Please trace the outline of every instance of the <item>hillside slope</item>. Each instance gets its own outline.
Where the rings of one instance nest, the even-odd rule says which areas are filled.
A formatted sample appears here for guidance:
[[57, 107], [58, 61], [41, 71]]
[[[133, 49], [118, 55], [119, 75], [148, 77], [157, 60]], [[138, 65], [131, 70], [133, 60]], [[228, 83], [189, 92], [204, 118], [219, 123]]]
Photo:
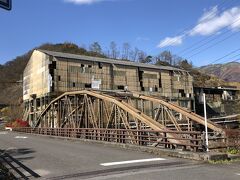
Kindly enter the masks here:
[[60, 44], [44, 44], [31, 50], [25, 54], [5, 63], [6, 64], [0, 65], [0, 104], [11, 104], [15, 105], [20, 103], [22, 98], [22, 84], [16, 82], [22, 80], [23, 72], [26, 65], [34, 49], [52, 50], [53, 51], [66, 52], [76, 54], [93, 56], [102, 57], [106, 57], [103, 55], [95, 52], [89, 51], [76, 45], [72, 43], [64, 43]]
[[213, 64], [205, 66], [200, 67], [199, 70], [203, 73], [216, 76], [223, 80], [230, 82], [240, 82], [240, 63], [238, 62], [229, 62], [231, 63], [221, 64]]

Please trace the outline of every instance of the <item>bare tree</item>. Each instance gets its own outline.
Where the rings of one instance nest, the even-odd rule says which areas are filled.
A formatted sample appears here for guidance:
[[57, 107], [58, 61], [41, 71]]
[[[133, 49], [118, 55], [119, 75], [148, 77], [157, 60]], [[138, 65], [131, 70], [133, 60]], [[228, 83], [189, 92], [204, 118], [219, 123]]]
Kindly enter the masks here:
[[138, 54], [140, 50], [136, 47], [135, 46], [134, 51], [133, 49], [130, 53], [130, 59], [134, 61], [136, 61], [138, 57]]
[[122, 59], [129, 60], [129, 56], [131, 47], [129, 43], [123, 43], [122, 55]]
[[144, 60], [145, 60], [147, 56], [145, 52], [143, 51], [139, 51], [138, 54], [137, 61], [140, 62], [144, 62]]
[[110, 43], [110, 53], [109, 53], [111, 58], [116, 59], [118, 56], [118, 52], [116, 43], [113, 41]]
[[163, 61], [170, 64], [171, 65], [174, 63], [172, 62], [173, 58], [172, 55], [170, 51], [162, 51], [164, 52], [160, 53], [159, 57], [161, 61]]

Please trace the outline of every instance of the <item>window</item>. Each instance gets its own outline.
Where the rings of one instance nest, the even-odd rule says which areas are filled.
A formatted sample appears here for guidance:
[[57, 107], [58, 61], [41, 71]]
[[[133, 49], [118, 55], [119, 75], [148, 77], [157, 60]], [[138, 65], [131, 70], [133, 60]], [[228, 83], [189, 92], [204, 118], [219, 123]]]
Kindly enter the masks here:
[[162, 85], [161, 78], [159, 78], [159, 88], [162, 88]]
[[118, 88], [116, 89], [120, 90], [124, 90], [124, 86], [122, 85], [120, 85], [116, 87]]
[[76, 87], [76, 83], [74, 81], [72, 85], [74, 87]]
[[139, 75], [139, 80], [140, 82], [143, 78], [144, 71], [138, 71]]
[[101, 69], [103, 68], [103, 64], [100, 62], [98, 62], [98, 66], [100, 70]]
[[84, 67], [86, 66], [83, 64], [81, 64], [82, 69]]
[[88, 65], [88, 68], [92, 68], [92, 65]]
[[61, 81], [61, 76], [58, 76], [58, 81]]
[[85, 88], [91, 88], [91, 84], [85, 84]]
[[140, 83], [141, 91], [145, 91], [145, 90], [143, 86], [143, 82], [141, 80]]
[[179, 89], [179, 93], [181, 94], [181, 97], [186, 97], [186, 95], [183, 89]]

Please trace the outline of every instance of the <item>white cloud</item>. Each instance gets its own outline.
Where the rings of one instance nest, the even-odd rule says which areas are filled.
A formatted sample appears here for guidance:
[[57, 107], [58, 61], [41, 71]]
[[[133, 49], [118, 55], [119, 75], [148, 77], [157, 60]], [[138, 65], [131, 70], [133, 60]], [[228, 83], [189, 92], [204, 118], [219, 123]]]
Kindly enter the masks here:
[[204, 13], [202, 17], [200, 17], [200, 18], [197, 25], [191, 30], [190, 30], [189, 34], [190, 36], [199, 35], [204, 35], [202, 36], [210, 35], [216, 33], [222, 29], [227, 27], [228, 28], [234, 30], [239, 29], [240, 27], [240, 7], [234, 7], [225, 11], [221, 13], [219, 13], [219, 11], [217, 7], [213, 7], [210, 11]]
[[95, 3], [106, 1], [115, 1], [113, 0], [65, 0], [65, 2], [72, 3], [79, 5], [89, 5]]
[[195, 26], [187, 32], [185, 32], [181, 35], [174, 37], [167, 37], [161, 41], [157, 47], [161, 48], [163, 47], [180, 45], [183, 41], [183, 37], [192, 36], [198, 36], [196, 35], [206, 36], [214, 34], [220, 34], [223, 28], [227, 28], [234, 31], [239, 30], [240, 30], [240, 6], [238, 7], [234, 7], [230, 9], [228, 9], [222, 12], [221, 13], [216, 5], [209, 10], [207, 11], [205, 10], [203, 14], [199, 19], [196, 26]]
[[160, 48], [166, 47], [169, 46], [174, 46], [182, 44], [183, 39], [183, 35], [179, 36], [171, 37], [167, 37], [160, 42], [157, 47]]
[[216, 6], [212, 7], [209, 11], [205, 10], [204, 9], [204, 14], [200, 17], [199, 22], [203, 22], [215, 17], [217, 15], [218, 11], [218, 7]]

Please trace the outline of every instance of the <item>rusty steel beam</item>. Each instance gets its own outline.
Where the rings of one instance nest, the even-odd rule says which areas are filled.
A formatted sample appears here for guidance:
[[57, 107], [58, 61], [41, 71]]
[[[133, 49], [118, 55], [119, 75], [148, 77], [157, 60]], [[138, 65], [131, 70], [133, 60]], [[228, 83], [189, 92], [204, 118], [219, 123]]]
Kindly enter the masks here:
[[[95, 115], [95, 110], [91, 100], [93, 98], [99, 99], [106, 102], [111, 103], [112, 107], [110, 114], [109, 112], [105, 115], [109, 116], [108, 119], [107, 126], [104, 128], [108, 129], [108, 124], [114, 120], [115, 128], [120, 125], [121, 121], [126, 126], [124, 127], [129, 127], [129, 121], [127, 124], [126, 122], [118, 112], [118, 108], [124, 111], [128, 114], [132, 116], [138, 128], [139, 122], [144, 124], [153, 130], [160, 131], [170, 131], [166, 127], [132, 106], [126, 102], [121, 99], [104, 94], [96, 91], [91, 91], [83, 90], [81, 91], [67, 92], [58, 97], [52, 101], [50, 103], [41, 113], [37, 120], [36, 125], [35, 123], [35, 128], [39, 126], [41, 121], [47, 116], [47, 121], [48, 119], [47, 125], [49, 128], [49, 122], [53, 128], [54, 124], [54, 111], [59, 108], [54, 109], [54, 104], [63, 103], [65, 107], [67, 105], [65, 108], [65, 113], [69, 111], [69, 116], [66, 120], [70, 118], [72, 121], [72, 117], [76, 110], [71, 104], [73, 104], [70, 99], [71, 98], [77, 96], [84, 96], [83, 103], [86, 106], [84, 110], [85, 117], [84, 121], [91, 121], [93, 127], [98, 128], [97, 121]], [[172, 143], [179, 144], [183, 144], [187, 146], [192, 146], [176, 133], [168, 133], [167, 135], [169, 139]], [[85, 122], [85, 126], [87, 127], [88, 122]], [[65, 98], [65, 102], [60, 101]], [[61, 111], [56, 113], [62, 113]], [[53, 111], [50, 113], [51, 109]]]
[[[143, 95], [137, 93], [133, 93], [133, 97], [149, 101], [153, 102], [158, 103], [170, 109], [180, 113], [193, 121], [199, 124], [204, 125], [204, 118], [196, 114], [181, 107], [172, 103], [167, 102], [161, 99], [160, 98]], [[220, 133], [224, 133], [224, 129], [218, 125], [209, 120], [208, 121], [208, 128], [212, 130]]]

